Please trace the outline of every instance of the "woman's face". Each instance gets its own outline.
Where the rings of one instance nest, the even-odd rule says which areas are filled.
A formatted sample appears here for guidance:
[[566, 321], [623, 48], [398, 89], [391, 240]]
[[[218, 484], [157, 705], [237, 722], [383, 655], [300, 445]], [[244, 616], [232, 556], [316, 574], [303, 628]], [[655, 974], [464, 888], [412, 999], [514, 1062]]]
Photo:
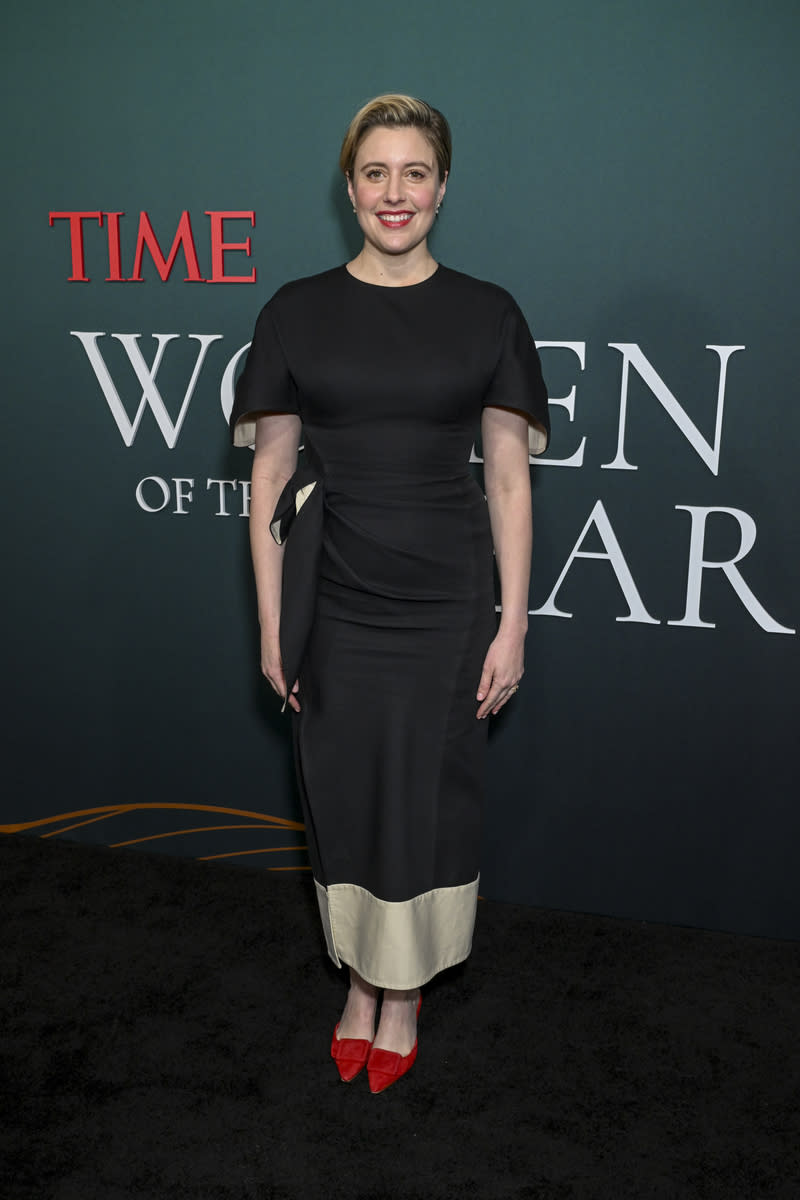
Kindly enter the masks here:
[[445, 193], [446, 178], [441, 182], [432, 146], [420, 130], [412, 127], [391, 128], [375, 127], [365, 136], [358, 149], [351, 178], [348, 182], [348, 192], [367, 242], [383, 253], [395, 256], [407, 253], [424, 242], [435, 218], [436, 209]]

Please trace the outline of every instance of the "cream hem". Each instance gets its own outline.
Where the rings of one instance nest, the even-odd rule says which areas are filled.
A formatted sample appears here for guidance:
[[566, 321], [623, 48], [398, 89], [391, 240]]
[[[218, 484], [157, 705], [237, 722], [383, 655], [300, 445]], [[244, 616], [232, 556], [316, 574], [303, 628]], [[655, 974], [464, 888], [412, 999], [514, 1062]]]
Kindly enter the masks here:
[[314, 881], [328, 952], [335, 965], [351, 965], [366, 981], [378, 987], [396, 990], [406, 990], [421, 986], [441, 971], [466, 959], [471, 949], [478, 895], [477, 877], [472, 883], [454, 887], [435, 889], [406, 901], [392, 902], [381, 900], [362, 887], [350, 884], [335, 884], [326, 888]]

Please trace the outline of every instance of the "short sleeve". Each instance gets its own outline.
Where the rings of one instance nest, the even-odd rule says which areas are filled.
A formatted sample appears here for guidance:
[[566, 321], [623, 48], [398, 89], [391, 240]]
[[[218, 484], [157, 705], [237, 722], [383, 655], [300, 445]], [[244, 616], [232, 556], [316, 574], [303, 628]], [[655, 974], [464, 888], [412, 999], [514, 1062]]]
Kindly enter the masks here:
[[234, 446], [252, 446], [255, 441], [256, 417], [270, 413], [286, 413], [299, 414], [296, 383], [292, 377], [269, 304], [259, 314], [243, 371], [237, 382], [230, 419], [231, 436]]
[[517, 411], [528, 418], [529, 452], [533, 455], [542, 454], [547, 447], [550, 433], [547, 389], [543, 379], [538, 351], [525, 319], [513, 299], [504, 316], [501, 332], [499, 357], [491, 382], [483, 401], [483, 407], [499, 407]]

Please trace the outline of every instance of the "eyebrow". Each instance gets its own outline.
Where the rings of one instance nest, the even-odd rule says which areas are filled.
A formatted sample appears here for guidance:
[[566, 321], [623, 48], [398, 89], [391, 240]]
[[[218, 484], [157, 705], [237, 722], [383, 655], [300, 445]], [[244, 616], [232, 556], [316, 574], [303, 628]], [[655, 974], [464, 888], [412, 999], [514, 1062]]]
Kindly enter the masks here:
[[[403, 164], [404, 168], [419, 166], [424, 167], [428, 169], [432, 169], [432, 164], [421, 160], [409, 162]], [[382, 167], [386, 168], [389, 165], [383, 162], [376, 161], [363, 164], [359, 170], [364, 170], [373, 167]]]

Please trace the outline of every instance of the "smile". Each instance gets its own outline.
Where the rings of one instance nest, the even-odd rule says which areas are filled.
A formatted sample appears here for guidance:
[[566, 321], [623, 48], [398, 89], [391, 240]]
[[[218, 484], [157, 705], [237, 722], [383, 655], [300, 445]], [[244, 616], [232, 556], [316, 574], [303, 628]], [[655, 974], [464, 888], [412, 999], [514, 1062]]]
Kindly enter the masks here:
[[397, 213], [383, 212], [376, 213], [376, 215], [381, 223], [388, 228], [397, 228], [405, 226], [412, 218], [414, 214], [410, 212], [401, 212]]

